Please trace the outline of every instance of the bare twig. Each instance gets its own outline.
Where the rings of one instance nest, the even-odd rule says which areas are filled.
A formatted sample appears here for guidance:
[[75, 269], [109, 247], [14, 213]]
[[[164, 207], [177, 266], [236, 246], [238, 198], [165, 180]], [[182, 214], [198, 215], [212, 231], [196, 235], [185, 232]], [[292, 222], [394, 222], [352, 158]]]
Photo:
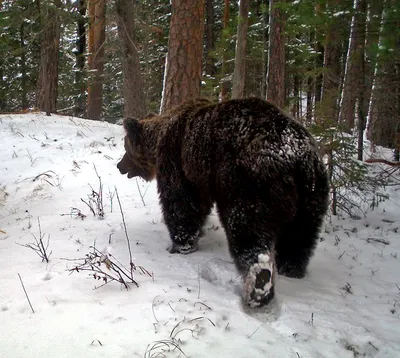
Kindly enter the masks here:
[[383, 239], [375, 238], [369, 237], [371, 238], [367, 238], [366, 240], [368, 243], [373, 242], [381, 243], [385, 245], [389, 245], [391, 243], [388, 241]]
[[101, 252], [97, 249], [92, 246], [90, 247], [94, 250], [88, 254], [87, 253], [83, 263], [69, 270], [71, 273], [74, 272], [87, 271], [92, 272], [93, 279], [100, 280], [104, 283], [99, 288], [110, 282], [115, 281], [123, 285], [127, 289], [129, 289], [130, 284], [135, 284], [138, 288], [138, 284], [133, 278], [132, 272], [131, 272], [123, 266], [118, 264], [112, 261], [112, 255], [106, 255]]
[[182, 350], [177, 342], [173, 340], [159, 340], [161, 341], [156, 341], [148, 345], [146, 351], [144, 355], [144, 358], [150, 358], [161, 357], [165, 356], [162, 352], [167, 351], [171, 351], [178, 350], [183, 356], [187, 357], [185, 353]]
[[35, 313], [34, 309], [33, 308], [28, 295], [24, 285], [21, 277], [19, 273], [18, 274], [19, 278], [24, 291], [29, 304], [33, 314], [34, 313]]
[[98, 191], [95, 190], [89, 185], [92, 191], [88, 196], [88, 201], [85, 200], [81, 198], [81, 201], [87, 205], [94, 216], [98, 215], [97, 216], [102, 219], [104, 218], [103, 194], [103, 186], [101, 178], [98, 173], [97, 170], [96, 166], [93, 164], [94, 169], [99, 182], [99, 186]]
[[39, 237], [37, 237], [33, 234], [31, 235], [35, 238], [35, 243], [29, 243], [24, 245], [18, 244], [18, 245], [29, 248], [35, 252], [42, 260], [42, 262], [44, 261], [48, 263], [52, 252], [48, 253], [49, 241], [50, 235], [48, 235], [48, 239], [46, 247], [43, 242], [44, 234], [43, 235], [41, 229], [40, 220], [38, 216]]
[[136, 178], [136, 183], [138, 191], [142, 201], [143, 205], [146, 206], [144, 199], [144, 196], [146, 192], [143, 195], [142, 193], [138, 183], [138, 179], [136, 177], [135, 180]]
[[130, 258], [130, 262], [131, 272], [133, 272], [133, 268], [134, 266], [132, 257], [132, 253], [131, 249], [130, 242], [128, 235], [123, 211], [118, 192], [116, 186], [115, 189], [115, 194], [116, 194], [122, 218], [124, 229], [127, 242], [128, 249]]

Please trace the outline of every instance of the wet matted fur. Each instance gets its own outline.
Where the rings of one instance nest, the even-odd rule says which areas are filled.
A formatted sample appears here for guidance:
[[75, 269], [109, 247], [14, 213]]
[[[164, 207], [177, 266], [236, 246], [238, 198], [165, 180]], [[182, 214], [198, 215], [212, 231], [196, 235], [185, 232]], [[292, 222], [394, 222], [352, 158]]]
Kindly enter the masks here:
[[290, 277], [303, 278], [317, 242], [319, 230], [328, 206], [329, 187], [326, 169], [319, 156], [316, 142], [303, 125], [285, 114], [269, 102], [255, 98], [249, 98], [215, 103], [202, 99], [190, 101], [160, 116], [151, 116], [139, 121], [132, 118], [125, 119], [124, 126], [126, 131], [125, 144], [126, 153], [118, 165], [120, 172], [130, 177], [139, 176], [146, 180], [157, 179], [158, 191], [165, 223], [168, 229], [172, 243], [169, 251], [186, 254], [196, 250], [202, 227], [215, 202], [219, 217], [227, 237], [231, 254], [244, 280], [244, 301], [253, 308], [267, 304], [274, 295], [274, 279], [276, 272]]

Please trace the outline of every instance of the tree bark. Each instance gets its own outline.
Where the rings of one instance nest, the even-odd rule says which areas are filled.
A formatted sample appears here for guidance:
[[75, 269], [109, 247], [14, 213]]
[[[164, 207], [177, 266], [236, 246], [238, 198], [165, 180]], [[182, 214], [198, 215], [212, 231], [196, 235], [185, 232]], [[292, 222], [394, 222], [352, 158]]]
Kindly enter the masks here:
[[140, 70], [140, 65], [138, 53], [135, 43], [135, 2], [131, 0], [116, 0], [118, 34], [120, 42], [123, 79], [124, 95], [124, 117], [132, 116], [138, 118], [142, 118], [146, 113], [146, 107], [144, 91], [144, 87]]
[[270, 3], [270, 18], [269, 22], [270, 26], [269, 39], [269, 52], [267, 78], [267, 100], [273, 103], [278, 107], [283, 108], [285, 101], [285, 14], [280, 8], [275, 5], [286, 2], [286, 0], [281, 1], [271, 0]]
[[100, 119], [101, 117], [103, 98], [103, 88], [104, 54], [105, 50], [104, 46], [105, 40], [105, 27], [106, 5], [106, 0], [89, 0], [89, 16], [90, 20], [89, 39], [89, 54], [88, 65], [92, 75], [90, 79], [88, 90], [88, 94], [87, 115], [89, 119]]
[[172, 0], [172, 13], [168, 46], [168, 50], [163, 88], [163, 95], [161, 107], [161, 112], [171, 109], [190, 99], [200, 96], [202, 65], [202, 53], [204, 26], [204, 0], [194, 0], [190, 1], [180, 0]]
[[46, 112], [47, 115], [56, 112], [58, 77], [58, 62], [60, 31], [60, 23], [58, 9], [62, 5], [58, 1], [51, 4], [42, 5], [40, 8], [40, 14], [42, 29], [40, 39], [40, 61], [36, 97], [36, 106], [42, 111]]
[[248, 0], [240, 0], [239, 7], [239, 13], [237, 35], [236, 47], [235, 56], [235, 64], [233, 77], [232, 98], [243, 98], [244, 96], [245, 83], [246, 67], [246, 47], [247, 43], [248, 21], [248, 16], [250, 1]]

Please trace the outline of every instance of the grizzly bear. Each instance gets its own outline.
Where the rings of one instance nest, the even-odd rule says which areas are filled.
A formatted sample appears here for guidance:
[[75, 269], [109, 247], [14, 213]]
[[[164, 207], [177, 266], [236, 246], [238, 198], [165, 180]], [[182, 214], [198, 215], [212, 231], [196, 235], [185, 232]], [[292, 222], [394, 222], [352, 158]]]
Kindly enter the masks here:
[[164, 218], [172, 243], [169, 252], [187, 254], [196, 250], [203, 225], [214, 204], [227, 237], [231, 254], [244, 281], [243, 300], [251, 307], [260, 307], [267, 304], [274, 296], [275, 272], [289, 277], [300, 278], [304, 276], [318, 239], [318, 234], [328, 205], [329, 187], [325, 166], [320, 157], [316, 142], [302, 124], [291, 118], [269, 102], [255, 98], [247, 98], [214, 103], [204, 99], [192, 100], [164, 114], [140, 120], [129, 118], [124, 119], [125, 137], [125, 154], [116, 167], [130, 178], [138, 176], [146, 180], [157, 179], [158, 192]]

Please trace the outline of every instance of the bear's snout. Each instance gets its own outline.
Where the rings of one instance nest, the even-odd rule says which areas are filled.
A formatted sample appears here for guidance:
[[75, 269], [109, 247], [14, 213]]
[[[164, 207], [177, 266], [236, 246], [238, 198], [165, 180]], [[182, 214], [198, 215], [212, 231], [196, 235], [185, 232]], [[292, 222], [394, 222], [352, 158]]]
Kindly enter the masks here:
[[128, 171], [129, 166], [127, 162], [128, 162], [126, 152], [123, 157], [119, 163], [117, 165], [118, 170], [119, 168], [120, 173], [124, 175], [124, 174], [128, 173], [129, 169]]

